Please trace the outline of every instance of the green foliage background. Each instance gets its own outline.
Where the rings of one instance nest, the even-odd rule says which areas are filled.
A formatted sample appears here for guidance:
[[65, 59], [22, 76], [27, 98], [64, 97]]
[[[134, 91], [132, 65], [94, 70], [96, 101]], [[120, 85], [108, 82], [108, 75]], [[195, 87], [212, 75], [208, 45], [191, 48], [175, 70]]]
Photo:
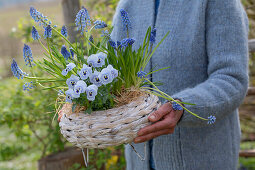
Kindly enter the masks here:
[[[32, 90], [29, 92], [23, 92], [22, 87], [23, 83], [15, 78], [7, 78], [1, 80], [0, 87], [0, 153], [0, 170], [9, 169], [36, 169], [36, 161], [46, 155], [63, 150], [65, 146], [71, 146], [62, 137], [59, 131], [57, 121], [53, 119], [55, 114], [55, 105], [54, 105], [56, 96], [55, 92], [49, 91], [42, 91], [40, 88]], [[124, 169], [125, 165], [125, 162], [123, 154], [123, 146], [101, 150], [91, 150], [90, 153], [91, 163], [88, 169]], [[81, 0], [81, 4], [87, 7], [92, 16], [109, 22], [106, 24], [111, 24], [112, 17], [114, 13], [118, 0], [87, 0], [85, 3]], [[32, 23], [24, 17], [18, 22], [19, 26], [16, 35], [21, 40], [27, 42], [31, 40], [30, 35], [31, 27]], [[250, 38], [255, 38], [255, 4], [254, 0], [242, 0], [242, 1], [250, 19]], [[255, 169], [255, 159], [249, 159], [241, 158], [240, 161], [247, 169]], [[254, 148], [254, 142], [249, 143], [244, 143], [240, 146], [243, 150], [252, 147]], [[250, 60], [251, 76], [253, 76], [254, 64], [255, 55]], [[76, 164], [72, 169], [82, 169], [80, 165]]]

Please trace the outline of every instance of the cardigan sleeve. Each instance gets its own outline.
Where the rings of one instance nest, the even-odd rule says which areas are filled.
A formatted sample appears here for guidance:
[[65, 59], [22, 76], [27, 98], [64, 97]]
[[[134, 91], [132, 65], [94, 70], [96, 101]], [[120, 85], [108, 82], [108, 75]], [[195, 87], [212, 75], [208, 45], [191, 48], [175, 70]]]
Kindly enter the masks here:
[[[194, 106], [186, 105], [186, 108], [202, 117], [206, 118], [210, 115], [214, 115], [216, 118], [216, 122], [222, 119], [226, 116], [230, 114], [239, 107], [246, 94], [248, 85], [248, 30], [249, 32], [248, 23], [248, 18], [239, 0], [208, 0], [206, 15], [205, 36], [206, 48], [208, 60], [208, 79], [192, 88], [185, 89], [171, 96], [180, 99], [184, 102], [197, 104]], [[179, 126], [207, 126], [207, 121], [200, 120], [186, 111], [184, 111], [183, 115], [178, 125]]]

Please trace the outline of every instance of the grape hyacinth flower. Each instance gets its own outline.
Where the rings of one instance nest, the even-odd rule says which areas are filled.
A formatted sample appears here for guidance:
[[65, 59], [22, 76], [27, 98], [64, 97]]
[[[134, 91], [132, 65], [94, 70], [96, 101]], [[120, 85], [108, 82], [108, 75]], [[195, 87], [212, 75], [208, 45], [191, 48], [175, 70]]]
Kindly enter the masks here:
[[94, 39], [92, 35], [90, 35], [89, 40], [89, 41], [93, 43], [94, 41]]
[[115, 41], [112, 40], [112, 39], [108, 39], [110, 40], [108, 41], [111, 47], [116, 48], [116, 44]]
[[107, 27], [107, 25], [104, 21], [98, 20], [97, 19], [94, 23], [95, 25], [95, 29], [102, 29], [106, 27]]
[[63, 36], [67, 37], [68, 35], [67, 29], [66, 26], [62, 26], [61, 33]]
[[97, 94], [98, 87], [95, 85], [93, 84], [89, 86], [86, 88], [87, 99], [90, 101], [94, 101], [95, 99], [95, 97]]
[[71, 55], [74, 60], [74, 51], [72, 47], [71, 46], [70, 51]]
[[105, 60], [107, 56], [108, 55], [102, 52], [101, 52], [96, 54], [97, 58], [97, 63], [96, 61], [95, 67], [103, 67], [101, 66], [105, 65]]
[[108, 68], [104, 68], [104, 70], [103, 68], [99, 75], [99, 79], [101, 80], [102, 84], [106, 85], [107, 84], [111, 83], [113, 79], [111, 72], [112, 71]]
[[117, 48], [121, 47], [121, 42], [119, 41], [117, 41]]
[[38, 32], [34, 26], [32, 28], [32, 36], [33, 40], [39, 40], [41, 38]]
[[208, 121], [207, 124], [214, 124], [216, 120], [216, 117], [211, 115], [208, 117]]
[[121, 47], [128, 47], [126, 46], [131, 45], [136, 41], [132, 38], [126, 38], [122, 40], [121, 43]]
[[30, 7], [30, 14], [32, 18], [33, 18], [35, 22], [39, 23], [40, 27], [41, 25], [45, 27], [48, 25], [51, 25], [51, 21], [48, 20], [46, 16], [45, 16], [34, 8], [35, 7]]
[[44, 27], [45, 31], [44, 32], [44, 38], [46, 39], [47, 38], [51, 38], [52, 36], [52, 29], [50, 25], [46, 25], [48, 26]]
[[71, 55], [69, 51], [66, 49], [65, 45], [63, 45], [61, 49], [61, 53], [65, 59], [66, 60], [68, 60]]
[[123, 26], [123, 30], [125, 31], [129, 29], [132, 29], [131, 23], [127, 12], [123, 9], [120, 10]]
[[32, 65], [36, 65], [33, 63], [32, 51], [30, 47], [28, 45], [24, 44], [23, 52], [23, 56], [26, 63], [26, 65], [29, 65], [27, 66], [32, 67]]
[[74, 98], [79, 98], [81, 93], [84, 93], [87, 87], [87, 85], [84, 81], [80, 80], [76, 83], [76, 84], [74, 88]]
[[82, 9], [78, 12], [76, 16], [75, 23], [77, 27], [78, 32], [80, 29], [81, 31], [81, 33], [82, 35], [88, 24], [89, 25], [90, 23], [90, 17], [86, 8], [82, 7]]
[[137, 71], [137, 76], [140, 78], [145, 78], [147, 74], [147, 73], [143, 71], [139, 71], [138, 73]]
[[183, 109], [180, 105], [175, 102], [172, 102], [172, 107], [174, 111], [178, 110], [179, 111], [183, 110]]
[[68, 89], [70, 90], [65, 91], [66, 97], [66, 102], [70, 103], [71, 104], [74, 97], [74, 91], [72, 89]]
[[36, 87], [34, 86], [32, 81], [29, 83], [25, 83], [23, 86], [23, 90], [25, 91], [29, 91], [29, 89], [32, 89]]
[[118, 77], [118, 70], [114, 68], [113, 67], [112, 65], [108, 65], [107, 68], [110, 69], [112, 76], [113, 79], [117, 77]]
[[89, 77], [92, 73], [92, 68], [87, 66], [86, 64], [83, 64], [83, 68], [79, 71], [78, 70], [78, 74], [82, 80], [86, 80], [88, 77], [89, 79]]
[[73, 89], [76, 84], [79, 80], [79, 77], [76, 76], [72, 74], [71, 77], [66, 80], [66, 83], [70, 89]]
[[17, 64], [14, 58], [13, 61], [11, 65], [11, 70], [14, 76], [18, 78], [19, 80], [20, 78], [23, 79], [23, 77], [27, 74], [21, 70]]
[[89, 56], [87, 60], [88, 66], [91, 67], [96, 67], [96, 65], [98, 60], [98, 56], [95, 54], [93, 54]]
[[95, 70], [94, 73], [93, 73], [89, 76], [90, 80], [91, 83], [97, 85], [95, 86], [100, 87], [102, 85], [102, 81], [100, 80], [99, 75], [100, 73], [99, 72]]
[[110, 35], [108, 30], [106, 30], [104, 31], [103, 29], [101, 37], [111, 38], [110, 37]]
[[152, 44], [155, 43], [156, 39], [156, 28], [154, 28], [151, 32], [150, 37], [150, 41]]
[[68, 73], [70, 71], [75, 67], [77, 66], [73, 63], [69, 63], [65, 69], [61, 71], [63, 72], [61, 74], [64, 76], [66, 76]]

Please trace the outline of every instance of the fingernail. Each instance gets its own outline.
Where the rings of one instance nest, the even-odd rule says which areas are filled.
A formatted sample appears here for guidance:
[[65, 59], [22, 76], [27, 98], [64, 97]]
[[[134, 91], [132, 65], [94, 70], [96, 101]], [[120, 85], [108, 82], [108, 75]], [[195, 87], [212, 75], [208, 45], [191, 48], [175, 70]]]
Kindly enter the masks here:
[[134, 142], [137, 143], [141, 141], [141, 139], [140, 138], [136, 138]]
[[151, 120], [155, 120], [157, 118], [153, 115], [151, 116], [150, 117]]

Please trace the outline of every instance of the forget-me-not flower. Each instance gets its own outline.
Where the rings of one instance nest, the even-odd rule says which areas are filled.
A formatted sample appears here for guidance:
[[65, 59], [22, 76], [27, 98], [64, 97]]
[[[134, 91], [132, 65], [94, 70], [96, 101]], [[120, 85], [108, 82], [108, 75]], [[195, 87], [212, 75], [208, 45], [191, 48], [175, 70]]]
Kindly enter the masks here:
[[32, 67], [32, 65], [36, 65], [33, 63], [32, 51], [30, 47], [28, 45], [24, 44], [23, 51], [23, 56], [26, 63], [26, 65], [29, 65], [27, 66]]
[[76, 76], [72, 74], [71, 77], [66, 80], [66, 83], [70, 89], [73, 89], [76, 84], [79, 80], [79, 77]]
[[32, 28], [32, 33], [31, 31], [33, 40], [39, 40], [40, 38], [40, 36], [38, 32], [34, 26]]
[[75, 67], [77, 66], [73, 63], [69, 63], [63, 71], [62, 69], [62, 75], [65, 76], [67, 75], [69, 71], [70, 71]]
[[92, 73], [92, 68], [87, 66], [86, 64], [83, 64], [83, 66], [81, 70], [77, 72], [79, 73], [78, 74], [82, 80], [84, 80], [88, 78]]
[[95, 97], [97, 94], [98, 87], [95, 85], [93, 84], [89, 86], [86, 88], [87, 99], [90, 101], [94, 101], [95, 99]]

